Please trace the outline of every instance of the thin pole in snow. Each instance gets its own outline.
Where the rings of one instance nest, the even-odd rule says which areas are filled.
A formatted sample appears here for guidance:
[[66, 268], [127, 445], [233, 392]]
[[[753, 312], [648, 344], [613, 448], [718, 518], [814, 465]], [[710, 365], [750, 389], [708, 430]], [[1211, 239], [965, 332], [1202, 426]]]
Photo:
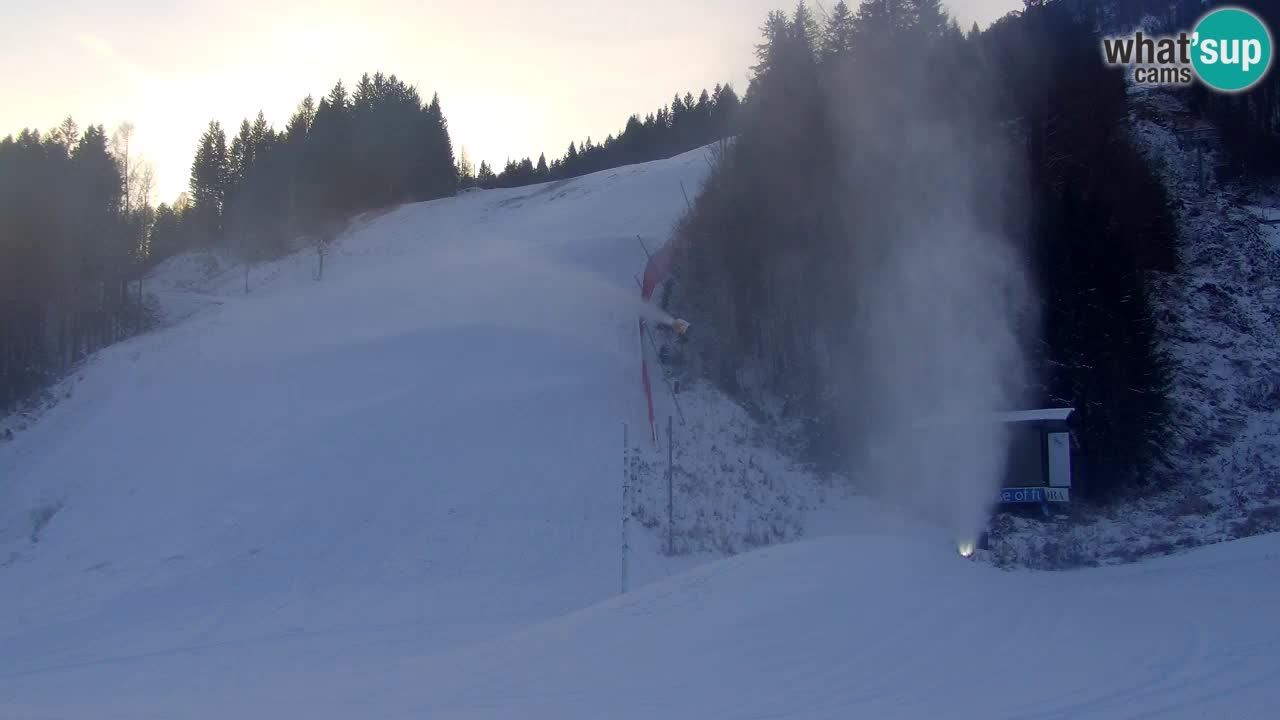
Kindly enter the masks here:
[[621, 592], [626, 593], [628, 589], [628, 528], [629, 506], [629, 484], [631, 469], [628, 429], [627, 423], [623, 422], [623, 438], [624, 442], [623, 453], [622, 507], [622, 533], [621, 556]]
[[674, 555], [673, 488], [673, 427], [672, 416], [668, 415], [668, 466], [667, 473], [668, 495], [668, 555]]

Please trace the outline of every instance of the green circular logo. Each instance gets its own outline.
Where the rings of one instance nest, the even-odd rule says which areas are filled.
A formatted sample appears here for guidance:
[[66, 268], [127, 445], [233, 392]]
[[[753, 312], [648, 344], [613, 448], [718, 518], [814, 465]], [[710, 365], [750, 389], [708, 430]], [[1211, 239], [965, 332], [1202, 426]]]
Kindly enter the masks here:
[[1238, 8], [1222, 8], [1206, 14], [1194, 28], [1192, 62], [1199, 77], [1212, 88], [1226, 92], [1237, 92], [1246, 90], [1257, 83], [1266, 75], [1272, 61], [1272, 38], [1265, 24], [1254, 13]]

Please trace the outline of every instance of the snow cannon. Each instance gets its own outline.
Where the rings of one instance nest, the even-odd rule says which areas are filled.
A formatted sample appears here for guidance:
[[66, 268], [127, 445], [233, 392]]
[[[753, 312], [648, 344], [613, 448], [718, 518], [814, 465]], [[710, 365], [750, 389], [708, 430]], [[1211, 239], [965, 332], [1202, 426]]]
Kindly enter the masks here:
[[682, 319], [677, 318], [672, 321], [671, 326], [677, 336], [682, 337], [686, 334], [690, 327], [690, 323]]

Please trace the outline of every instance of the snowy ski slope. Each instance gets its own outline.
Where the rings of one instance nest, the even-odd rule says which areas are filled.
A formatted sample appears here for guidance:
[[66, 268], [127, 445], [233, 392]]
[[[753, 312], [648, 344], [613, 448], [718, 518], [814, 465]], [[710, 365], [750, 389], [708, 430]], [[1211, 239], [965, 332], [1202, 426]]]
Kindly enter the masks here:
[[700, 152], [538, 187], [477, 193], [406, 207], [358, 223], [340, 243], [318, 283], [307, 253], [256, 269], [247, 296], [238, 271], [184, 279], [192, 260], [176, 259], [151, 282], [180, 322], [99, 353], [56, 406], [0, 450], [0, 718], [877, 718], [1276, 717], [1280, 696], [1280, 540], [1270, 535], [1133, 566], [1056, 574], [1008, 573], [960, 560], [944, 541], [859, 502], [845, 510], [851, 533], [780, 546], [683, 570], [698, 558], [666, 562], [635, 528], [634, 592], [618, 597], [621, 422], [644, 425], [636, 352], [634, 275], [645, 262], [635, 238], [663, 239], [708, 165]]

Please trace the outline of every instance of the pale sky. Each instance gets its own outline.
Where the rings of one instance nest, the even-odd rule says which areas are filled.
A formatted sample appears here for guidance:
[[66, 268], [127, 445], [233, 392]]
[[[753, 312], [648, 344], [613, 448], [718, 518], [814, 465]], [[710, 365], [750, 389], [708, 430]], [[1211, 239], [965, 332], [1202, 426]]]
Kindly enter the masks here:
[[[630, 113], [654, 111], [674, 95], [728, 81], [742, 94], [760, 27], [769, 9], [792, 9], [795, 0], [646, 0], [642, 2], [586, 0], [488, 0], [446, 2], [439, 0], [227, 0], [199, 3], [170, 0], [54, 0], [9, 4], [0, 31], [0, 138], [28, 126], [45, 131], [70, 113], [80, 125], [104, 124], [109, 131], [125, 119], [137, 126], [133, 149], [157, 168], [157, 201], [170, 201], [185, 188], [197, 140], [209, 119], [218, 119], [232, 135], [242, 119], [261, 111], [280, 130], [300, 99], [310, 92], [319, 100], [340, 77], [350, 90], [363, 72], [382, 70], [416, 86], [425, 100], [438, 91], [457, 153], [463, 147], [476, 164], [485, 159], [499, 171], [508, 157], [560, 156], [570, 142], [619, 132]], [[983, 25], [1022, 4], [1021, 0], [952, 0], [949, 7], [965, 29], [975, 20]], [[834, 0], [823, 0], [809, 5], [828, 8]]]

